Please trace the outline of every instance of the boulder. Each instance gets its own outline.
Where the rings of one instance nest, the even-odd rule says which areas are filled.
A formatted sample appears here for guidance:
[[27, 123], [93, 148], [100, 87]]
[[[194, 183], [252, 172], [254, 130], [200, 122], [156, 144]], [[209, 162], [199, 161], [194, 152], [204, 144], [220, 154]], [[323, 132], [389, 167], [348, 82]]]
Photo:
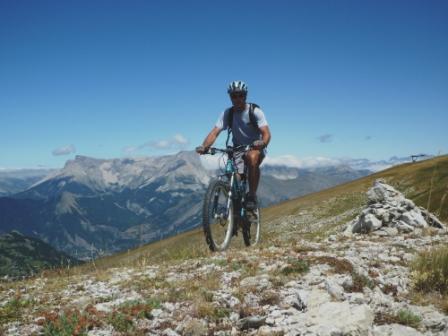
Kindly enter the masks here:
[[402, 214], [400, 218], [400, 220], [411, 226], [418, 227], [426, 227], [429, 225], [428, 224], [424, 218], [421, 213], [416, 210], [413, 209], [409, 211]]
[[421, 207], [419, 207], [419, 211], [420, 210], [422, 215], [426, 221], [429, 225], [440, 229], [443, 229], [444, 227], [443, 225], [437, 217], [432, 214], [427, 210]]
[[305, 324], [310, 326], [309, 331], [321, 336], [342, 335], [362, 336], [368, 334], [368, 330], [373, 326], [374, 316], [372, 309], [367, 304], [357, 305], [351, 305], [345, 301], [343, 302], [327, 302], [313, 309], [304, 314]]

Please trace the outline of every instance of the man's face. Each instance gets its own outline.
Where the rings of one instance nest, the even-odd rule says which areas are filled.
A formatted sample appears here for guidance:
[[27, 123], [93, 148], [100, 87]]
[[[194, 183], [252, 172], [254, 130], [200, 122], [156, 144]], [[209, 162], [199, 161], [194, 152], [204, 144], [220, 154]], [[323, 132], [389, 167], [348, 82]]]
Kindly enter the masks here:
[[243, 109], [245, 108], [246, 100], [247, 95], [243, 93], [231, 93], [230, 96], [233, 106], [239, 109]]

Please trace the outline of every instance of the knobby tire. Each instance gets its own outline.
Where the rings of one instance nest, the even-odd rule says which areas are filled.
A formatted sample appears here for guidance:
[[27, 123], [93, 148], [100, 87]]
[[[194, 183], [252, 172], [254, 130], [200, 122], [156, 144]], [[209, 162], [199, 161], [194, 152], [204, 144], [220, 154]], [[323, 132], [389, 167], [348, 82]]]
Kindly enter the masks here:
[[203, 210], [203, 229], [207, 244], [211, 251], [223, 251], [228, 248], [232, 236], [233, 226], [233, 202], [230, 202], [230, 208], [228, 209], [228, 216], [226, 220], [222, 222], [225, 225], [221, 225], [224, 236], [223, 241], [217, 241], [218, 237], [217, 234], [219, 227], [214, 216], [218, 209], [213, 209], [216, 208], [215, 197], [216, 192], [221, 192], [227, 203], [230, 185], [222, 180], [211, 180], [204, 199]]

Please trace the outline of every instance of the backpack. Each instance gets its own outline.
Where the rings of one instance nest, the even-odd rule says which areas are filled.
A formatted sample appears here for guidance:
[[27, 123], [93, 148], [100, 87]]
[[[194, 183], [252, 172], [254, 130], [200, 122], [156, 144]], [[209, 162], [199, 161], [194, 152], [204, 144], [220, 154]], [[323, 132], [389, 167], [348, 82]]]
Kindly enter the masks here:
[[[256, 108], [260, 108], [257, 104], [253, 103], [249, 103], [249, 117], [250, 121], [249, 124], [253, 127], [258, 129], [258, 122], [254, 112], [255, 107]], [[234, 109], [232, 107], [229, 108], [227, 123], [228, 127], [228, 134], [226, 142], [226, 146], [227, 145], [229, 140], [230, 134], [232, 132], [233, 116]]]

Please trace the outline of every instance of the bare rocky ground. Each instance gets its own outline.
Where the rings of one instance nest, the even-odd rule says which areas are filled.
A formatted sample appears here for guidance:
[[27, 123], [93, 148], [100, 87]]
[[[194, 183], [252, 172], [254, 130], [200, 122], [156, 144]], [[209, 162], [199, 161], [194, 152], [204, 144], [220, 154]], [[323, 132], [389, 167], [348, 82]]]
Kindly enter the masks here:
[[242, 249], [232, 248], [228, 251], [199, 258], [188, 258], [168, 263], [154, 264], [143, 262], [137, 267], [112, 268], [84, 274], [64, 272], [59, 276], [43, 276], [16, 283], [0, 283], [1, 334], [6, 335], [205, 335], [313, 335], [325, 336], [448, 335], [448, 315], [433, 305], [422, 305], [415, 299], [410, 264], [419, 252], [448, 244], [447, 230], [428, 227], [417, 227], [410, 232], [388, 234], [380, 233], [344, 235], [342, 226], [326, 238], [313, 241], [300, 238], [307, 228], [334, 227], [335, 223], [348, 222], [362, 209], [358, 208], [335, 216], [318, 219], [317, 213], [304, 210], [293, 216], [277, 221], [262, 246]]
[[[216, 254], [208, 258], [189, 260], [170, 265], [148, 265], [137, 268], [110, 269], [99, 274], [78, 275], [56, 280], [51, 278], [37, 278], [17, 288], [2, 286], [0, 305], [4, 306], [18, 297], [23, 301], [32, 303], [21, 308], [19, 322], [9, 322], [4, 328], [4, 335], [51, 334], [49, 326], [61, 320], [56, 316], [63, 314], [70, 317], [70, 311], [76, 311], [79, 319], [83, 317], [87, 320], [84, 324], [90, 328], [86, 335], [120, 335], [124, 334], [159, 335], [383, 335], [448, 335], [448, 317], [432, 306], [413, 305], [408, 297], [412, 285], [408, 265], [417, 252], [432, 245], [447, 244], [447, 233], [435, 235], [414, 233], [408, 235], [385, 237], [359, 235], [351, 238], [332, 236], [328, 240], [316, 243], [299, 240], [275, 246]], [[411, 316], [407, 327], [400, 316]]]

